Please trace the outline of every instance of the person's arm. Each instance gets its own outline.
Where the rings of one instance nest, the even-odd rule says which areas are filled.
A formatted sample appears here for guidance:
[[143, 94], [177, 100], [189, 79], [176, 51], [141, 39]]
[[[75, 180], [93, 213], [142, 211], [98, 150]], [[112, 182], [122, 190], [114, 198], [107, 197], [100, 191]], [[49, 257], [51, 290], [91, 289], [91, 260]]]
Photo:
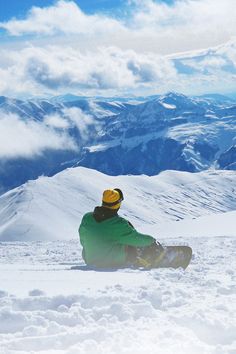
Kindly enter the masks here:
[[144, 234], [140, 233], [133, 228], [129, 223], [128, 221], [122, 218], [121, 218], [120, 222], [119, 229], [120, 236], [118, 241], [120, 244], [137, 247], [144, 247], [152, 245], [156, 240], [151, 236]]

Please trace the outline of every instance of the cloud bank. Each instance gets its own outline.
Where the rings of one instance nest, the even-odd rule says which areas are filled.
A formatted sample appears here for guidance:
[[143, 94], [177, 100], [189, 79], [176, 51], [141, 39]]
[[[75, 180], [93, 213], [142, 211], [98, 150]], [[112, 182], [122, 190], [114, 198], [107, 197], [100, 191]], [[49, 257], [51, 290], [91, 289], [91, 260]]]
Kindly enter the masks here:
[[[158, 93], [175, 90], [185, 93], [201, 93], [212, 91], [233, 90], [235, 84], [236, 66], [236, 42], [231, 42], [224, 46], [187, 57], [174, 57], [160, 56], [153, 53], [140, 54], [132, 50], [125, 51], [115, 47], [103, 48], [94, 52], [82, 52], [72, 47], [51, 46], [39, 47], [29, 47], [18, 50], [0, 50], [0, 72], [2, 79], [0, 83], [0, 94], [8, 96], [20, 96], [29, 94], [40, 95], [46, 93], [51, 95], [69, 92], [76, 93], [82, 93], [86, 95], [101, 94], [109, 95], [126, 94], [130, 92], [138, 94], [147, 93]], [[8, 64], [1, 65], [1, 60], [8, 57]]]
[[83, 12], [75, 2], [59, 0], [55, 5], [43, 8], [33, 7], [28, 13], [24, 19], [13, 19], [7, 22], [0, 23], [0, 28], [5, 29], [11, 36], [21, 36], [26, 35], [45, 36], [66, 35], [65, 41], [69, 41], [72, 35], [71, 41], [77, 41], [82, 42], [84, 47], [91, 48], [95, 46], [116, 46], [122, 49], [132, 49], [139, 52], [151, 51], [160, 54], [169, 54], [175, 52], [206, 48], [217, 45], [232, 39], [236, 34], [235, 22], [236, 4], [235, 0], [176, 0], [171, 6], [165, 3], [148, 0], [141, 0], [131, 1], [129, 16], [117, 18], [104, 14], [97, 14], [89, 15]]
[[74, 141], [64, 132], [57, 131], [41, 123], [30, 120], [28, 121], [22, 120], [17, 114], [8, 114], [0, 111], [0, 158], [2, 159], [19, 158], [17, 157], [32, 158], [43, 153], [44, 151], [49, 149], [58, 150], [76, 150], [77, 147]]
[[68, 90], [72, 91], [81, 90], [88, 93], [92, 91], [96, 92], [110, 90], [128, 90], [140, 87], [162, 85], [176, 79], [176, 71], [173, 64], [170, 60], [163, 57], [151, 54], [144, 55], [138, 54], [133, 51], [123, 51], [118, 48], [105, 48], [101, 49], [95, 53], [91, 52], [83, 53], [71, 47], [49, 46], [44, 48], [38, 47], [31, 47], [25, 48], [19, 51], [9, 50], [6, 52], [2, 51], [2, 57], [6, 56], [10, 59], [8, 67], [2, 68], [2, 72], [4, 79], [0, 84], [0, 92], [7, 95], [12, 91], [19, 92], [33, 92], [38, 93], [45, 91], [53, 93]]
[[[47, 150], [51, 150], [78, 151], [81, 145], [82, 145], [86, 142], [90, 135], [99, 130], [98, 124], [92, 116], [84, 112], [79, 108], [74, 107], [70, 108], [65, 108], [60, 111], [61, 112], [45, 115], [42, 121], [33, 120], [33, 117], [25, 117], [23, 118], [14, 113], [8, 113], [0, 109], [0, 159], [9, 159], [21, 157], [29, 159], [42, 154]], [[76, 142], [69, 134], [71, 129], [76, 129], [79, 134], [77, 135]]]
[[[17, 49], [12, 43], [0, 49], [0, 95], [26, 97], [30, 93], [34, 95], [59, 94], [69, 92], [87, 95], [149, 94], [175, 90], [188, 94], [195, 94], [207, 92], [227, 92], [234, 90], [236, 70], [236, 29], [235, 22], [236, 0], [175, 0], [171, 6], [159, 1], [143, 0], [129, 1], [129, 13], [121, 17], [98, 13], [90, 15], [83, 12], [75, 2], [60, 0], [51, 6], [42, 8], [33, 7], [23, 19], [14, 19], [0, 24], [0, 28], [5, 29], [8, 37], [21, 38], [16, 40]], [[199, 49], [211, 47], [204, 52], [198, 53]], [[188, 51], [189, 55], [175, 53]]]

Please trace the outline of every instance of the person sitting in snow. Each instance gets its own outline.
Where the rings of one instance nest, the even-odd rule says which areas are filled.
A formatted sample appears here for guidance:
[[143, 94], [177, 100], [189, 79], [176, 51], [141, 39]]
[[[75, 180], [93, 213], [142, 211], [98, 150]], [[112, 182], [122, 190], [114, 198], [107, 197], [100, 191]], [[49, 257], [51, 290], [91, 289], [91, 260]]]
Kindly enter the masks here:
[[162, 252], [163, 248], [153, 237], [136, 231], [132, 224], [124, 218], [118, 215], [121, 203], [124, 199], [122, 191], [118, 188], [103, 191], [102, 206], [95, 207], [94, 212], [86, 213], [83, 217], [79, 229], [80, 241], [83, 248], [82, 255], [85, 262], [88, 266], [103, 268], [114, 268], [132, 266], [138, 267], [142, 266], [147, 268], [153, 266], [153, 264]]

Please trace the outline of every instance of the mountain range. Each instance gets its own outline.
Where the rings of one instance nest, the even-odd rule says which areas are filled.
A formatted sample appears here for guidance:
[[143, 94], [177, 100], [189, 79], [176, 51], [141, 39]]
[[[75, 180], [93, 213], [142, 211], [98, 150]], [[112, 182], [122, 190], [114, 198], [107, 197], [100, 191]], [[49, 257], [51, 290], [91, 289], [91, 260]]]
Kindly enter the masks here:
[[197, 97], [191, 97], [177, 93], [171, 92], [166, 94], [143, 98], [98, 98], [80, 97], [68, 95], [55, 97], [48, 99], [21, 100], [0, 97], [0, 122], [3, 115], [13, 115], [19, 121], [27, 125], [32, 124], [49, 130], [58, 137], [65, 136], [72, 144], [63, 143], [60, 147], [42, 147], [40, 153], [29, 156], [21, 155], [3, 156], [0, 161], [0, 189], [1, 193], [20, 185], [28, 180], [36, 178], [41, 175], [51, 176], [68, 167], [82, 166], [94, 169], [110, 175], [130, 174], [134, 175], [145, 174], [150, 176], [155, 175], [165, 170], [175, 170], [193, 172], [197, 172], [209, 169], [236, 170], [236, 103], [233, 99], [220, 95], [208, 95]]

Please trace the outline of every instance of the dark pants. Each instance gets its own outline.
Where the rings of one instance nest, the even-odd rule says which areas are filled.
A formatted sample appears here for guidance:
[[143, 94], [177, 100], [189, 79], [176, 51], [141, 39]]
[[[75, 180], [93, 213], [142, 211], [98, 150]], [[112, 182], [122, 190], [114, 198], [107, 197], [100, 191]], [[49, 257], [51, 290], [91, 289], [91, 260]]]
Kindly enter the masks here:
[[143, 247], [139, 247], [127, 246], [126, 250], [127, 256], [127, 265], [131, 266], [135, 266], [152, 267], [155, 263], [156, 259], [159, 257], [163, 250], [163, 248], [160, 243], [155, 243], [150, 246]]

